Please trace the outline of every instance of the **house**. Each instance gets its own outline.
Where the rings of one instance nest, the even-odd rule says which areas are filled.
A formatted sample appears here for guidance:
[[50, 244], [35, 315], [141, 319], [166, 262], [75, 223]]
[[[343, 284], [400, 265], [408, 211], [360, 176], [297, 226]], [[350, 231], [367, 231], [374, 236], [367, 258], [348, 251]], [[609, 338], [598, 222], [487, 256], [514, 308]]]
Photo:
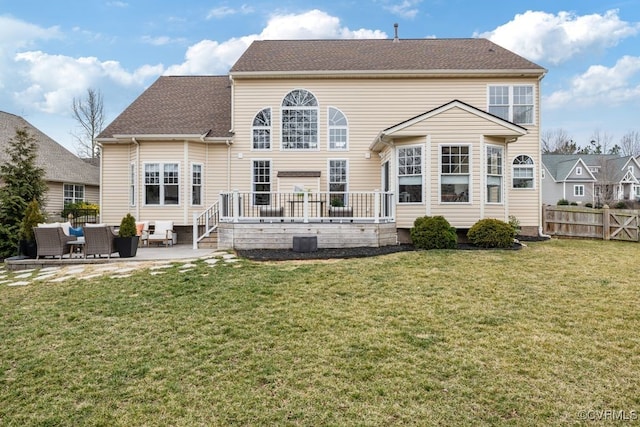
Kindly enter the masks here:
[[7, 159], [6, 149], [10, 139], [14, 138], [17, 130], [26, 129], [30, 135], [35, 138], [38, 146], [36, 165], [45, 170], [45, 179], [48, 189], [45, 195], [46, 203], [43, 209], [48, 215], [50, 220], [58, 220], [65, 204], [83, 201], [97, 204], [99, 200], [99, 186], [100, 182], [99, 165], [82, 160], [42, 132], [20, 116], [0, 111], [0, 163], [4, 163]]
[[217, 229], [219, 247], [292, 247], [292, 235], [317, 236], [318, 247], [375, 246], [407, 241], [415, 218], [426, 215], [443, 215], [456, 228], [468, 228], [485, 216], [506, 220], [516, 216], [526, 234], [538, 234], [541, 223], [540, 166], [540, 82], [547, 70], [485, 39], [395, 39], [384, 40], [270, 40], [253, 42], [225, 76], [161, 76], [104, 130], [98, 139], [102, 146], [101, 204], [104, 221], [116, 224], [127, 211], [143, 220], [173, 220], [182, 242], [196, 240]]
[[542, 172], [542, 185], [543, 203], [553, 205], [562, 199], [582, 205], [588, 203], [595, 206], [623, 201], [640, 201], [640, 164], [634, 156], [626, 156], [595, 154], [542, 154], [543, 167]]

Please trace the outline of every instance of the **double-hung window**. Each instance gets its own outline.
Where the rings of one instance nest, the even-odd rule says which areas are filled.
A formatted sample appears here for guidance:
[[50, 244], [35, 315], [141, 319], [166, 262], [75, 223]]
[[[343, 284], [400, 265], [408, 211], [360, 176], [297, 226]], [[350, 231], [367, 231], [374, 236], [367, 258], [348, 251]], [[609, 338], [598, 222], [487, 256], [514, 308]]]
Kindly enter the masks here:
[[329, 107], [328, 112], [328, 139], [329, 137], [328, 146], [329, 150], [347, 150], [348, 146], [348, 125], [346, 117], [339, 109], [333, 107]]
[[271, 197], [271, 164], [270, 160], [253, 160], [252, 178], [253, 200], [253, 205], [270, 205]]
[[486, 148], [486, 203], [502, 203], [503, 174], [503, 147], [488, 145]]
[[489, 85], [488, 104], [488, 112], [504, 119], [517, 124], [534, 124], [534, 85]]
[[466, 145], [449, 145], [440, 147], [440, 201], [448, 203], [465, 203], [469, 202], [470, 177], [470, 146]]
[[512, 176], [513, 179], [512, 188], [534, 188], [534, 163], [530, 156], [524, 155], [520, 155], [514, 158]]
[[318, 150], [318, 104], [315, 96], [308, 91], [301, 89], [297, 89], [288, 93], [283, 100], [281, 113], [282, 117], [282, 150]]
[[202, 172], [203, 168], [202, 164], [195, 163], [191, 165], [191, 184], [192, 188], [191, 195], [191, 205], [202, 205], [202, 183], [203, 185]]
[[398, 169], [398, 183], [399, 203], [411, 203], [422, 202], [423, 186], [423, 147], [419, 146], [413, 146], [411, 147], [400, 147], [397, 149]]
[[253, 139], [253, 150], [267, 150], [271, 149], [271, 108], [266, 108], [262, 110], [254, 117], [252, 129]]
[[63, 191], [63, 201], [64, 205], [76, 203], [84, 201], [84, 185], [76, 184], [64, 184]]
[[144, 180], [145, 188], [145, 205], [179, 205], [179, 165], [176, 163], [150, 163], [145, 165], [145, 176]]
[[347, 160], [341, 159], [329, 159], [329, 180], [330, 202], [332, 206], [346, 206], [347, 202]]
[[574, 196], [577, 197], [583, 197], [585, 192], [585, 190], [584, 185], [574, 185]]

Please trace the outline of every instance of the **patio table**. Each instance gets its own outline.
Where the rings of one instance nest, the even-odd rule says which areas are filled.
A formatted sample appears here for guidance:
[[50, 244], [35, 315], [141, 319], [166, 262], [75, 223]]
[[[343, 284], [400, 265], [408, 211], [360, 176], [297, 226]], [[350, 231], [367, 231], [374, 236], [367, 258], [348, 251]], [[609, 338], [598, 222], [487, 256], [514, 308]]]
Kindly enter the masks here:
[[68, 244], [70, 247], [70, 253], [69, 251], [70, 258], [73, 258], [74, 253], [77, 252], [80, 257], [82, 257], [84, 253], [84, 247], [85, 243], [84, 238], [78, 238], [77, 240], [69, 241]]

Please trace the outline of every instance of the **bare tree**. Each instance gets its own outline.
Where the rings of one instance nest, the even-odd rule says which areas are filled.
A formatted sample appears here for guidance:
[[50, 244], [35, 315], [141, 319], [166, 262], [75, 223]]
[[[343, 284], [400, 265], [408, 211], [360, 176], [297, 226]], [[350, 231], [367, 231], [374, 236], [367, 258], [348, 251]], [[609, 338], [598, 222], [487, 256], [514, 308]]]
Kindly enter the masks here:
[[613, 144], [613, 135], [608, 132], [603, 132], [597, 129], [592, 133], [589, 145], [580, 151], [587, 154], [619, 154], [621, 147], [616, 144]]
[[542, 149], [543, 153], [548, 154], [573, 154], [577, 152], [577, 145], [569, 136], [566, 130], [560, 128], [544, 130], [541, 135]]
[[640, 132], [636, 131], [630, 131], [623, 135], [620, 141], [621, 153], [624, 156], [636, 156], [640, 155]]
[[101, 92], [88, 87], [86, 98], [73, 98], [73, 115], [80, 126], [80, 132], [73, 134], [78, 143], [78, 154], [82, 157], [94, 159], [99, 157], [100, 153], [96, 138], [103, 129], [104, 123], [103, 98]]

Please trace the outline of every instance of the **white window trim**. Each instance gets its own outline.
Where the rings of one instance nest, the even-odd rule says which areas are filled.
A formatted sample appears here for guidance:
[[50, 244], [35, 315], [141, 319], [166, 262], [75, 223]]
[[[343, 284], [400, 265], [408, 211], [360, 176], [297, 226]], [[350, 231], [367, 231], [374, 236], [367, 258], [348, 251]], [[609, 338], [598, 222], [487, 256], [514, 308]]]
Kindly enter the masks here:
[[[348, 158], [328, 158], [327, 161], [327, 189], [328, 193], [331, 193], [330, 187], [333, 182], [331, 180], [331, 161], [344, 161], [345, 163], [346, 174], [345, 188], [344, 192], [345, 194], [345, 206], [348, 201], [349, 189], [349, 172], [350, 174], [349, 167], [350, 167]], [[332, 202], [329, 200], [329, 204]]]
[[254, 189], [256, 184], [255, 180], [254, 169], [254, 163], [258, 161], [269, 162], [269, 179], [270, 193], [274, 192], [274, 187], [273, 172], [274, 174], [273, 165], [273, 160], [270, 158], [252, 158], [250, 162], [250, 174], [251, 180], [250, 195], [251, 193], [250, 202], [250, 206], [266, 206], [264, 205], [257, 205], [253, 202], [255, 202], [255, 197], [254, 197], [256, 193]]
[[[263, 107], [253, 115], [251, 126], [251, 151], [261, 152], [265, 152], [273, 150], [273, 107]], [[264, 129], [269, 130], [270, 139], [269, 144], [269, 148], [254, 148], [253, 134], [255, 129]], [[266, 127], [267, 126], [254, 126], [253, 122], [258, 114], [265, 110], [270, 110], [270, 126]]]
[[[84, 202], [86, 199], [86, 187], [84, 184], [72, 183], [63, 183], [63, 206], [68, 203], [75, 203]], [[73, 194], [72, 201], [70, 202], [65, 201], [65, 187], [67, 186], [73, 186], [72, 190]], [[82, 200], [77, 200], [76, 197], [76, 187], [82, 187], [82, 191], [83, 195]]]
[[[530, 154], [520, 153], [513, 156], [510, 161], [510, 168], [511, 173], [509, 186], [511, 190], [525, 191], [529, 191], [537, 189], [536, 171], [536, 164], [533, 158]], [[513, 183], [515, 178], [514, 173], [515, 168], [531, 168], [533, 173], [532, 175], [533, 185], [532, 187], [514, 187]], [[529, 166], [530, 165], [515, 165], [514, 160], [520, 156], [527, 156], [532, 160], [533, 164]]]
[[[485, 198], [484, 202], [489, 205], [504, 205], [505, 195], [505, 188], [506, 172], [505, 157], [506, 151], [505, 147], [501, 145], [491, 144], [486, 144], [484, 147], [484, 152], [485, 156], [484, 161], [484, 176], [485, 180], [484, 185], [484, 190]], [[501, 168], [502, 172], [500, 176], [501, 178], [500, 198], [500, 202], [488, 202], [486, 194], [487, 183], [489, 175], [498, 176], [494, 174], [489, 174], [487, 168], [487, 154], [488, 148], [492, 148], [491, 147], [500, 149], [502, 152], [502, 163]], [[472, 186], [470, 182], [470, 192]], [[471, 202], [471, 197], [469, 199]], [[471, 159], [471, 152], [470, 157]]]
[[[327, 134], [326, 138], [327, 142], [327, 151], [349, 151], [349, 121], [345, 113], [340, 109], [334, 106], [327, 106]], [[346, 139], [344, 148], [331, 148], [331, 138], [330, 131], [332, 128], [337, 129], [346, 129]], [[345, 126], [332, 126], [329, 124], [330, 114], [330, 109], [335, 109], [341, 113], [345, 119], [347, 123]]]
[[[295, 88], [288, 91], [282, 99], [280, 103], [280, 116], [279, 120], [280, 136], [280, 151], [287, 152], [307, 152], [320, 151], [321, 132], [320, 131], [321, 124], [320, 123], [320, 103], [317, 96], [310, 90], [302, 88]], [[312, 148], [284, 148], [284, 125], [283, 121], [284, 115], [284, 110], [297, 110], [295, 109], [301, 110], [312, 109], [316, 111], [317, 124], [316, 147]], [[297, 90], [309, 92], [315, 99], [317, 106], [283, 106], [284, 99], [292, 92], [297, 91]], [[272, 125], [273, 123], [273, 115], [272, 117]]]
[[[532, 84], [491, 84], [487, 86], [486, 103], [487, 108], [486, 111], [489, 112], [491, 104], [490, 103], [490, 87], [508, 87], [509, 98], [509, 102], [508, 107], [509, 108], [508, 121], [517, 124], [521, 126], [525, 125], [535, 125], [537, 121], [536, 111], [537, 107], [537, 103], [536, 86]], [[513, 116], [514, 98], [514, 87], [531, 87], [532, 89], [533, 106], [532, 115], [532, 123], [516, 123]]]
[[[573, 186], [573, 196], [576, 197], [584, 197], [585, 193], [585, 186], [582, 184], [578, 184]], [[581, 192], [581, 193], [578, 191], [579, 189]]]
[[[396, 203], [404, 206], [411, 205], [423, 205], [426, 203], [425, 184], [425, 168], [426, 144], [412, 144], [408, 145], [396, 146], [394, 155], [395, 159], [395, 184], [396, 194], [398, 194], [398, 199]], [[421, 197], [422, 201], [418, 202], [400, 202], [399, 196], [400, 194], [400, 180], [399, 169], [400, 167], [398, 153], [399, 149], [412, 148], [415, 147], [419, 147], [422, 149], [421, 154], [421, 185], [422, 189], [421, 192]]]
[[[178, 207], [182, 206], [182, 191], [181, 193], [182, 183], [181, 166], [180, 162], [174, 161], [160, 161], [150, 162], [152, 161], [143, 163], [142, 185], [145, 190], [142, 202], [143, 206], [152, 208], [155, 207]], [[177, 204], [164, 204], [165, 197], [164, 194], [164, 165], [174, 164], [178, 166], [178, 190], [177, 194], [179, 199]], [[159, 200], [159, 204], [150, 204], [146, 203], [146, 165], [159, 165], [160, 177], [159, 187], [160, 185]]]
[[[190, 166], [190, 194], [189, 199], [190, 197], [190, 206], [204, 206], [204, 186], [205, 182], [204, 177], [204, 164], [199, 162], [192, 162]], [[194, 176], [193, 177], [194, 171], [194, 166], [200, 166], [200, 175], [201, 183], [199, 184], [200, 188], [200, 197], [201, 203], [198, 204], [194, 204], [193, 199], [193, 188], [195, 184], [193, 180]]]
[[[467, 143], [443, 143], [445, 144], [438, 144], [438, 203], [448, 205], [468, 205], [472, 204], [473, 198], [473, 144]], [[469, 171], [467, 175], [469, 179], [468, 185], [469, 189], [468, 200], [467, 202], [443, 202], [442, 199], [441, 189], [442, 183], [442, 147], [462, 147], [465, 146], [469, 148], [468, 152], [469, 160]], [[466, 174], [458, 174], [462, 176]]]

